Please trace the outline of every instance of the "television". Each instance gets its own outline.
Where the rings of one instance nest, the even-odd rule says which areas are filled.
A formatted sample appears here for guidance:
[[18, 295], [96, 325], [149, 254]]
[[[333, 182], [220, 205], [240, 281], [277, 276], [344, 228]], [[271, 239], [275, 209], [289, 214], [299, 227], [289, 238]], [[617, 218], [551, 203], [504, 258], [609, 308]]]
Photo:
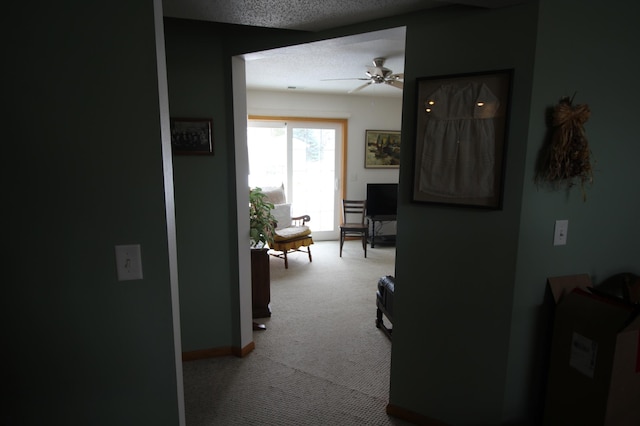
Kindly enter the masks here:
[[398, 183], [369, 183], [367, 186], [367, 216], [395, 216], [397, 212]]

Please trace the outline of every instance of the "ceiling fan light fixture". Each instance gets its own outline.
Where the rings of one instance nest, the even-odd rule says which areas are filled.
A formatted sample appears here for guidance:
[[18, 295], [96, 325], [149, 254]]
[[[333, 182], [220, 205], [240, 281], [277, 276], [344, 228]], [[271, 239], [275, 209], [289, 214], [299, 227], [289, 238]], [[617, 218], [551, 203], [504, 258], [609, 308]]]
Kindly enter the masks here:
[[384, 63], [386, 60], [386, 58], [385, 58], [377, 57], [379, 58], [374, 58], [373, 61], [374, 67], [378, 68], [382, 68]]
[[353, 93], [359, 91], [372, 84], [387, 84], [391, 86], [402, 90], [404, 85], [403, 81], [404, 77], [404, 73], [398, 73], [394, 74], [393, 71], [383, 66], [386, 58], [377, 57], [373, 61], [374, 67], [368, 67], [369, 69], [365, 72], [366, 78], [355, 78], [333, 79], [324, 79], [327, 80], [366, 80], [367, 82], [362, 85], [351, 90], [347, 93]]

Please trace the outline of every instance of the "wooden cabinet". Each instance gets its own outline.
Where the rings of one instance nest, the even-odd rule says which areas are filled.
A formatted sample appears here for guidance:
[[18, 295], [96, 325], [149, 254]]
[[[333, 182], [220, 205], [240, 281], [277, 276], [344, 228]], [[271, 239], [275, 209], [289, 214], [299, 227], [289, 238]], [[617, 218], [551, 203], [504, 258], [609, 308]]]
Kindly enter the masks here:
[[252, 291], [252, 308], [253, 318], [262, 318], [271, 316], [270, 303], [270, 274], [269, 255], [267, 249], [251, 249], [251, 269]]

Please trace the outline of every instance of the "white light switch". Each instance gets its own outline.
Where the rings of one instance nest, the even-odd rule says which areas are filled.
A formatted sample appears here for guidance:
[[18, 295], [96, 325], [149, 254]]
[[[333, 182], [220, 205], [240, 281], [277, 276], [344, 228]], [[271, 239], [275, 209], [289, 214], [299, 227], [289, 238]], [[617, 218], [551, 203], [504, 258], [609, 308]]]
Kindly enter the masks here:
[[143, 278], [142, 269], [140, 244], [136, 245], [119, 245], [115, 246], [116, 261], [118, 278], [119, 281], [134, 280], [138, 280]]
[[568, 220], [558, 220], [555, 222], [554, 241], [554, 246], [565, 245], [567, 244], [568, 224]]

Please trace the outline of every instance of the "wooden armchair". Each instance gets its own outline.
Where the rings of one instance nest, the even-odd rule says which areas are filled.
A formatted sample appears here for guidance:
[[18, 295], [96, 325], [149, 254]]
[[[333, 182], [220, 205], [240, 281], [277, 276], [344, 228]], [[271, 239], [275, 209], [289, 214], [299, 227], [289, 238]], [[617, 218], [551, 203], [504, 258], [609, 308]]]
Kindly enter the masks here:
[[284, 259], [285, 265], [285, 269], [288, 269], [288, 253], [296, 251], [305, 253], [309, 256], [309, 261], [312, 262], [312, 257], [310, 247], [313, 243], [311, 231], [306, 224], [311, 218], [307, 215], [297, 217], [292, 217], [290, 226], [285, 227], [275, 230], [274, 240], [270, 245], [271, 249], [269, 253], [273, 256]]
[[274, 209], [272, 212], [277, 222], [273, 241], [269, 245], [269, 253], [270, 255], [284, 259], [285, 269], [288, 269], [288, 254], [294, 252], [301, 252], [307, 254], [311, 263], [312, 257], [310, 247], [313, 243], [311, 231], [307, 223], [311, 220], [309, 215], [291, 217], [291, 204], [286, 203], [283, 186], [276, 188], [268, 188], [262, 190], [266, 195], [266, 199], [274, 204]]

